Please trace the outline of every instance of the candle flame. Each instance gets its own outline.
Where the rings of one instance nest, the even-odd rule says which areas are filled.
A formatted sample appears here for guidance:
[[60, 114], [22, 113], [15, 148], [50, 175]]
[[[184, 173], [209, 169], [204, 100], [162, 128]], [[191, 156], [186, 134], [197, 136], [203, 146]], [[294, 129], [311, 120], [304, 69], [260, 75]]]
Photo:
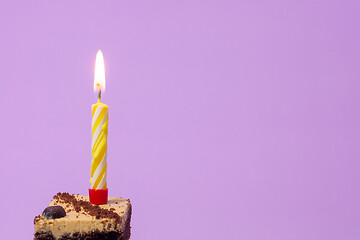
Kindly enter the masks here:
[[102, 53], [100, 49], [97, 53], [96, 58], [95, 68], [94, 83], [94, 91], [97, 92], [101, 90], [103, 92], [105, 89], [105, 71], [103, 54]]

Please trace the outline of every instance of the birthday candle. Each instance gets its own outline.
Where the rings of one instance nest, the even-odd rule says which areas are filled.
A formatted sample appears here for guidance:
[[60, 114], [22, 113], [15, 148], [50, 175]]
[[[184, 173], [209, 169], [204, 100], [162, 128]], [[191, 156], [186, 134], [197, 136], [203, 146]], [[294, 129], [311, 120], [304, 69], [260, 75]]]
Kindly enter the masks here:
[[90, 183], [92, 189], [106, 189], [107, 187], [106, 179], [107, 175], [107, 147], [108, 125], [108, 106], [104, 104], [100, 101], [92, 106], [92, 150], [91, 154], [92, 158], [91, 171], [91, 178]]
[[97, 190], [98, 189], [107, 189], [107, 184], [106, 180], [107, 174], [107, 147], [108, 125], [108, 111], [109, 107], [101, 102], [101, 91], [105, 89], [105, 78], [104, 63], [103, 56], [100, 50], [99, 50], [96, 57], [96, 63], [94, 85], [94, 89], [98, 89], [98, 102], [92, 106], [92, 148], [91, 155], [92, 159], [91, 170], [91, 177], [90, 181], [91, 189]]

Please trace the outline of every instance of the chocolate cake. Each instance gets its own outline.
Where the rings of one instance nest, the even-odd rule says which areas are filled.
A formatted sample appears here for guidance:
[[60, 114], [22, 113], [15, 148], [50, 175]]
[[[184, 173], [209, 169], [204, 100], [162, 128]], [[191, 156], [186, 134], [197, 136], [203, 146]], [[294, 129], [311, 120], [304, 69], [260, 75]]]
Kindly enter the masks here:
[[96, 240], [100, 239], [115, 240], [128, 240], [130, 236], [131, 204], [129, 199], [110, 197], [107, 204], [101, 205], [94, 205], [89, 202], [88, 196], [77, 195], [66, 193], [58, 193], [41, 215], [36, 216], [34, 220], [35, 229], [34, 240], [66, 240], [77, 239]]

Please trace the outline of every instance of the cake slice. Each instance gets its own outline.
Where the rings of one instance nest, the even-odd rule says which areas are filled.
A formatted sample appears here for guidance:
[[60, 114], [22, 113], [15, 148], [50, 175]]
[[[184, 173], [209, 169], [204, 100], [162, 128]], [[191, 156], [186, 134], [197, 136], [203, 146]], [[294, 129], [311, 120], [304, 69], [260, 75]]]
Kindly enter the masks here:
[[129, 199], [110, 197], [107, 204], [101, 205], [94, 205], [89, 202], [88, 196], [76, 195], [65, 193], [58, 193], [41, 215], [36, 216], [34, 220], [35, 229], [34, 240], [63, 240], [80, 239], [93, 240], [97, 239], [120, 240], [128, 240], [130, 236], [131, 204]]

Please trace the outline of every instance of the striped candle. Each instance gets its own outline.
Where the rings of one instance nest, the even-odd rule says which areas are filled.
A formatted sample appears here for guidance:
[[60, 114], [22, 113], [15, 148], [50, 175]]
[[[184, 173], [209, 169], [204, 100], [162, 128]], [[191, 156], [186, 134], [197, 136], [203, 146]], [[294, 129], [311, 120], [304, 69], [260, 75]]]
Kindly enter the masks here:
[[91, 170], [91, 177], [90, 181], [91, 189], [97, 190], [98, 189], [106, 189], [107, 187], [106, 176], [107, 178], [107, 147], [108, 125], [108, 106], [102, 103], [101, 104], [100, 97], [99, 100], [96, 104], [92, 105], [92, 148], [91, 155], [92, 159]]
[[109, 107], [101, 102], [101, 94], [105, 89], [105, 71], [103, 53], [99, 50], [96, 56], [95, 68], [94, 83], [94, 91], [98, 93], [98, 102], [92, 106], [92, 141], [91, 148], [92, 146], [91, 155], [92, 160], [91, 167], [91, 173], [89, 193], [89, 199], [91, 203], [97, 205], [106, 204], [108, 200], [107, 177], [107, 147], [108, 125], [108, 111]]

